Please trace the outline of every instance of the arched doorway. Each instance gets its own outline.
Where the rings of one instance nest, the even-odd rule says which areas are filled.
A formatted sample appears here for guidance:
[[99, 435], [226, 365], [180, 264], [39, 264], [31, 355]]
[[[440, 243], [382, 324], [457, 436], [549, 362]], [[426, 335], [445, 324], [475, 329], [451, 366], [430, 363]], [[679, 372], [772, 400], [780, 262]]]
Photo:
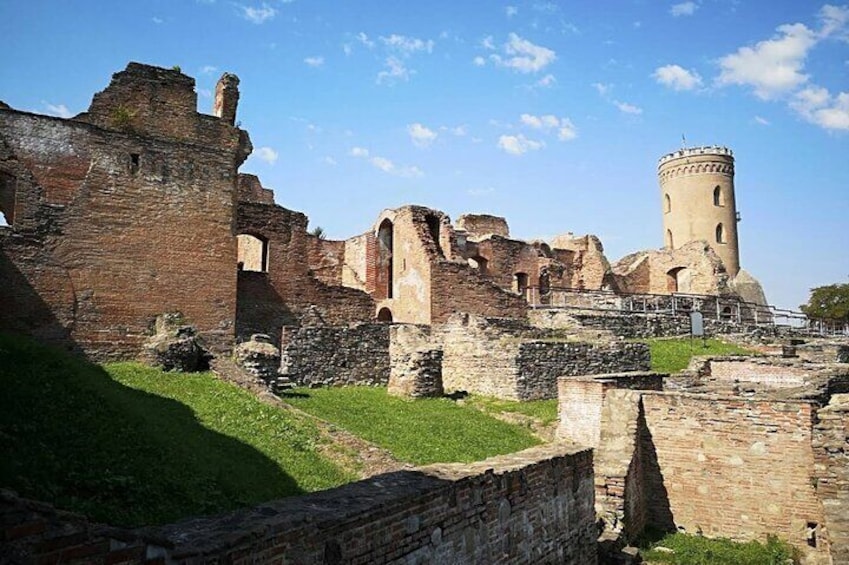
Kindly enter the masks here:
[[267, 239], [262, 237], [249, 234], [239, 234], [237, 237], [237, 261], [240, 270], [258, 272], [268, 272], [268, 252], [269, 248]]
[[522, 297], [526, 297], [527, 291], [529, 284], [529, 278], [527, 273], [520, 272], [514, 274], [514, 291]]
[[689, 293], [691, 285], [691, 274], [689, 270], [684, 267], [679, 267], [671, 269], [667, 273], [667, 288], [668, 292], [673, 293], [677, 292], [684, 293]]
[[379, 227], [377, 236], [378, 248], [378, 254], [377, 261], [375, 298], [380, 299], [389, 298], [393, 298], [393, 256], [394, 252], [393, 243], [393, 235], [394, 227], [392, 222], [387, 218], [382, 221]]
[[390, 309], [386, 307], [382, 307], [378, 312], [377, 317], [377, 321], [379, 322], [392, 323], [393, 319], [392, 313]]

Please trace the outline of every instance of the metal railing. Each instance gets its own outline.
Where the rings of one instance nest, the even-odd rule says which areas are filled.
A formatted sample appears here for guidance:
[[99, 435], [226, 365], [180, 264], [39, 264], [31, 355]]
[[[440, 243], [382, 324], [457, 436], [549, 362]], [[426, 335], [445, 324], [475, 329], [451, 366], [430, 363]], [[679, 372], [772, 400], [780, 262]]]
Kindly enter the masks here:
[[704, 295], [678, 292], [669, 294], [643, 294], [615, 292], [611, 290], [592, 290], [563, 287], [551, 287], [541, 291], [536, 285], [525, 288], [524, 297], [533, 308], [591, 310], [607, 312], [654, 314], [675, 316], [686, 315], [694, 311], [700, 311], [704, 318], [750, 326], [779, 326], [813, 334], [849, 336], [849, 323], [837, 320], [813, 319], [801, 312], [748, 302], [734, 296]]

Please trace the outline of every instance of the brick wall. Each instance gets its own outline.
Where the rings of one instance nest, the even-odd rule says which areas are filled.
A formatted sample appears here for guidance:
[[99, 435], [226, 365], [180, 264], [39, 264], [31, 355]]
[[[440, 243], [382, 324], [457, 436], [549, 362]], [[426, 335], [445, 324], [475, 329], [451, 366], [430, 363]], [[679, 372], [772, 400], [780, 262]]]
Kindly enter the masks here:
[[308, 234], [306, 239], [307, 247], [307, 258], [309, 269], [316, 278], [327, 285], [338, 286], [343, 285], [343, 266], [345, 258], [345, 242], [324, 239]]
[[798, 387], [806, 384], [807, 380], [815, 376], [816, 369], [822, 369], [822, 367], [807, 367], [791, 362], [783, 362], [779, 359], [759, 359], [744, 358], [736, 359], [732, 358], [710, 359], [708, 363], [709, 370], [708, 374], [702, 376], [702, 381], [723, 383], [744, 382], [765, 384], [775, 388]]
[[642, 397], [646, 424], [662, 475], [661, 492], [651, 492], [647, 500], [657, 507], [649, 508], [653, 516], [670, 512], [675, 524], [689, 532], [703, 531], [706, 535], [727, 537], [740, 540], [764, 539], [767, 533], [777, 534], [803, 549], [807, 547], [807, 524], [823, 524], [823, 510], [812, 481], [814, 462], [812, 443], [812, 429], [815, 407], [808, 402], [718, 397], [677, 393], [644, 393]]
[[136, 533], [91, 526], [82, 519], [61, 514], [50, 519], [50, 509], [8, 496], [0, 497], [0, 513], [4, 541], [0, 555], [35, 562], [68, 560], [80, 556], [92, 562], [141, 563], [147, 555], [150, 563], [208, 563], [235, 562], [247, 558], [255, 564], [281, 560], [305, 565], [335, 563], [552, 563], [591, 565], [596, 563], [596, 532], [593, 499], [592, 451], [553, 446], [540, 447], [476, 463], [441, 465], [383, 475], [322, 492], [270, 502], [254, 508], [215, 517], [195, 519], [146, 531], [143, 539]]
[[[133, 356], [146, 338], [153, 319], [163, 312], [180, 311], [215, 350], [231, 345], [236, 306], [235, 240], [231, 231], [237, 167], [250, 149], [245, 133], [216, 118], [197, 114], [192, 79], [177, 72], [131, 64], [126, 71], [116, 74], [110, 87], [96, 96], [89, 113], [74, 121], [0, 109], [0, 169], [15, 178], [17, 205], [12, 233], [2, 241], [0, 268], [16, 286], [0, 297], [1, 327], [75, 344], [96, 359]], [[120, 128], [112, 122], [117, 107], [129, 108], [134, 118]]]
[[474, 269], [465, 264], [440, 261], [431, 265], [431, 323], [446, 322], [451, 315], [460, 312], [492, 317], [511, 317], [519, 319], [526, 318], [528, 307], [527, 302], [521, 297], [501, 289]]
[[829, 404], [818, 411], [813, 433], [813, 442], [815, 463], [813, 477], [816, 482], [816, 492], [822, 502], [832, 557], [835, 563], [849, 563], [849, 394], [833, 395]]

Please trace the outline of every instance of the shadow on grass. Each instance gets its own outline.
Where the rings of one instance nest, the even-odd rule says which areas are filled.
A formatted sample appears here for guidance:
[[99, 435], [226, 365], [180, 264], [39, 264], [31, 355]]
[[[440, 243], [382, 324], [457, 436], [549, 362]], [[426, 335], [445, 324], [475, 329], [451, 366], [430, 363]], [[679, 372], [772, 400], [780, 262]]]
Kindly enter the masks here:
[[[187, 406], [179, 402], [122, 385], [100, 367], [21, 338], [0, 333], [0, 486], [17, 491], [21, 496], [46, 501], [59, 507], [81, 512], [98, 521], [127, 526], [165, 523], [185, 516], [217, 512], [304, 492], [274, 461], [250, 445], [204, 427]], [[233, 414], [222, 412], [222, 418], [233, 418]]]

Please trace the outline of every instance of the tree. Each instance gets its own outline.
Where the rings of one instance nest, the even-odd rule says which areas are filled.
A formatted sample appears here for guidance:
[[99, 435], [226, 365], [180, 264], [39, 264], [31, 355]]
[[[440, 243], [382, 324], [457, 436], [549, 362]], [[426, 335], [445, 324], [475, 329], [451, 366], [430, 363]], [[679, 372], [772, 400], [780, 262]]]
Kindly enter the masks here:
[[849, 284], [831, 284], [833, 285], [824, 286], [811, 289], [811, 294], [808, 303], [800, 306], [802, 312], [811, 318], [821, 318], [845, 321], [849, 321]]
[[312, 235], [319, 238], [320, 239], [325, 239], [326, 235], [324, 230], [321, 226], [317, 226], [309, 233]]

